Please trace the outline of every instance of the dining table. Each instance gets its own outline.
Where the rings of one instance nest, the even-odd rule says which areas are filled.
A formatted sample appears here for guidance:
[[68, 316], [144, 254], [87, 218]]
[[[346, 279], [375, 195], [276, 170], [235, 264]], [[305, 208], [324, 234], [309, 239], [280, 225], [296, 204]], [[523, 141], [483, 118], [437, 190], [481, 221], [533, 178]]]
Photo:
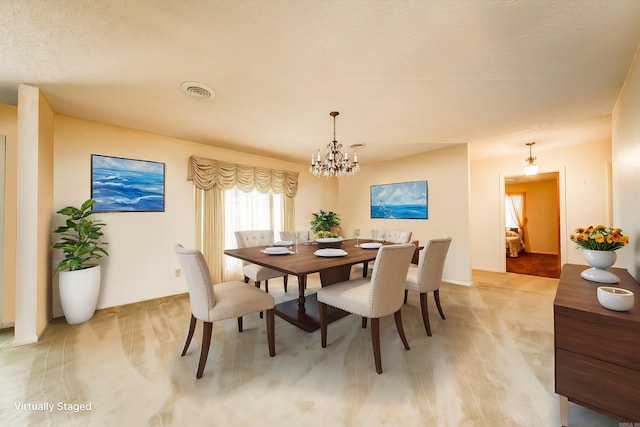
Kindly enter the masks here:
[[[321, 285], [323, 287], [350, 279], [351, 267], [356, 264], [374, 261], [378, 252], [377, 248], [367, 248], [367, 244], [377, 242], [367, 239], [346, 239], [341, 242], [340, 248], [347, 254], [330, 256], [318, 256], [327, 251], [317, 252], [320, 248], [317, 242], [309, 242], [305, 244], [291, 245], [287, 253], [279, 254], [264, 253], [267, 246], [260, 246], [225, 250], [223, 254], [298, 277], [298, 298], [275, 304], [275, 314], [279, 317], [307, 332], [312, 332], [320, 328], [319, 313], [316, 294], [312, 293], [305, 295], [308, 274], [319, 273]], [[344, 317], [349, 313], [334, 307], [328, 307], [327, 320], [331, 322]], [[385, 245], [394, 243], [380, 242]]]

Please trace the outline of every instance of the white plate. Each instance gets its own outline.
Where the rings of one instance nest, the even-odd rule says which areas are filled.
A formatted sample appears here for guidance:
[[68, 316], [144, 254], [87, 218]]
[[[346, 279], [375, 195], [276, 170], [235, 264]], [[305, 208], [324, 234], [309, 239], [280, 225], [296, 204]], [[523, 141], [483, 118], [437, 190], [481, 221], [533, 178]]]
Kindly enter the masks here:
[[327, 248], [323, 249], [319, 249], [314, 252], [314, 255], [322, 257], [338, 257], [347, 255], [347, 252], [341, 249], [331, 248]]
[[359, 247], [366, 249], [377, 249], [381, 247], [383, 245], [380, 243], [374, 242], [371, 242], [367, 243], [363, 243], [359, 244]]
[[316, 239], [316, 242], [323, 243], [332, 243], [339, 242], [343, 240], [341, 237], [337, 237], [339, 238], [322, 238]]
[[262, 252], [268, 255], [282, 255], [289, 254], [290, 252], [288, 248], [284, 247], [268, 247], [261, 251]]
[[290, 246], [294, 245], [295, 242], [291, 241], [278, 241], [273, 243], [273, 246], [277, 247], [286, 246]]

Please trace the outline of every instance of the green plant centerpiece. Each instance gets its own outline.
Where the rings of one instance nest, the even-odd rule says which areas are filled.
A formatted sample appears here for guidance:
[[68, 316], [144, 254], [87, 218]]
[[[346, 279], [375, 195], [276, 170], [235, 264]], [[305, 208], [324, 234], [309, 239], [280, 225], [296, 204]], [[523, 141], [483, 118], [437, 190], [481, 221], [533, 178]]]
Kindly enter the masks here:
[[[340, 219], [337, 213], [331, 211], [327, 212], [321, 210], [316, 213], [312, 213], [312, 219], [310, 222], [312, 232], [315, 240], [331, 238], [337, 238], [341, 237], [337, 233], [340, 229]], [[339, 248], [343, 244], [341, 239], [338, 241], [322, 242], [318, 241], [317, 243], [320, 248]]]
[[103, 235], [102, 229], [106, 224], [98, 220], [89, 219], [88, 217], [95, 213], [91, 208], [95, 202], [92, 198], [84, 202], [80, 208], [69, 206], [56, 212], [66, 217], [66, 221], [65, 225], [59, 227], [53, 232], [61, 236], [60, 240], [52, 245], [54, 249], [61, 249], [64, 254], [64, 259], [56, 266], [54, 274], [64, 270], [74, 271], [89, 267], [91, 261], [98, 260], [104, 256], [108, 256], [108, 252], [103, 247], [108, 244], [100, 241]]
[[340, 219], [337, 213], [331, 211], [327, 212], [321, 210], [316, 213], [312, 213], [312, 218], [310, 222], [312, 232], [317, 236], [322, 232], [330, 233], [333, 235], [330, 236], [325, 233], [322, 234], [322, 237], [339, 237], [336, 232], [340, 229]]

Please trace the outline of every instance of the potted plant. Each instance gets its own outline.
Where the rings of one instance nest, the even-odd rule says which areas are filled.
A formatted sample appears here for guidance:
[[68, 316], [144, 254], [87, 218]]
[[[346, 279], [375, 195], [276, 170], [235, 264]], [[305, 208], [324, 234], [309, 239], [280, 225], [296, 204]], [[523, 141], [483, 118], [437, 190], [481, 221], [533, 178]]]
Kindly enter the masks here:
[[68, 323], [73, 324], [78, 324], [90, 319], [93, 315], [96, 309], [100, 286], [100, 266], [94, 262], [108, 254], [104, 247], [107, 243], [99, 241], [103, 235], [102, 228], [106, 225], [98, 220], [94, 220], [87, 218], [94, 213], [91, 209], [96, 200], [88, 199], [79, 208], [70, 206], [61, 209], [57, 213], [66, 217], [65, 225], [58, 227], [53, 233], [60, 235], [60, 240], [53, 244], [53, 248], [63, 250], [64, 258], [55, 266], [54, 274], [59, 272], [59, 289], [62, 308]]
[[312, 232], [317, 236], [322, 232], [326, 232], [330, 233], [335, 234], [340, 230], [340, 219], [337, 213], [331, 211], [327, 212], [321, 210], [316, 213], [312, 213], [312, 219], [310, 222]]
[[619, 279], [616, 275], [605, 270], [615, 264], [617, 258], [616, 251], [629, 243], [629, 237], [623, 235], [621, 228], [606, 227], [598, 224], [596, 227], [590, 226], [586, 228], [580, 227], [575, 230], [574, 234], [570, 234], [570, 240], [576, 243], [577, 247], [582, 249], [585, 259], [592, 268], [585, 270], [581, 273], [582, 278], [592, 281], [604, 283], [618, 283]]

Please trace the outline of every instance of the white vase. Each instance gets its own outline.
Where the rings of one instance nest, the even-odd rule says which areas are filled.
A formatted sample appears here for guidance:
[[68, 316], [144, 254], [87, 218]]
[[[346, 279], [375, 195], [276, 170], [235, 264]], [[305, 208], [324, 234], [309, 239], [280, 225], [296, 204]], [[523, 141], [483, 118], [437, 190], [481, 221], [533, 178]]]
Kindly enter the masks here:
[[100, 287], [100, 265], [79, 270], [59, 272], [59, 289], [62, 308], [66, 319], [69, 324], [77, 324], [82, 323], [92, 318], [96, 309]]
[[615, 264], [617, 257], [616, 251], [604, 251], [583, 249], [583, 254], [586, 261], [592, 268], [582, 271], [581, 277], [587, 280], [602, 283], [617, 283], [621, 280], [616, 275], [605, 270]]

